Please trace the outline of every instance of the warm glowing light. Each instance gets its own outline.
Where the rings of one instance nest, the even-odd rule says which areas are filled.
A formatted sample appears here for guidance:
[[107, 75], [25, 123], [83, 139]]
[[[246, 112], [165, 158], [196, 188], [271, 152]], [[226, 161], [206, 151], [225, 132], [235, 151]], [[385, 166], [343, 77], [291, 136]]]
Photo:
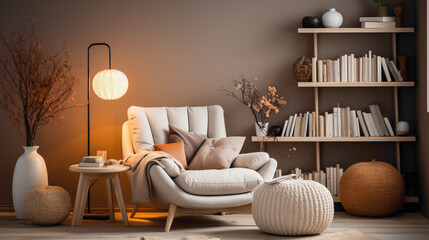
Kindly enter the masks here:
[[113, 69], [106, 69], [101, 71], [96, 74], [93, 80], [93, 89], [96, 95], [102, 99], [107, 100], [113, 100], [121, 98], [127, 91], [128, 87], [128, 80], [125, 74], [119, 70]]

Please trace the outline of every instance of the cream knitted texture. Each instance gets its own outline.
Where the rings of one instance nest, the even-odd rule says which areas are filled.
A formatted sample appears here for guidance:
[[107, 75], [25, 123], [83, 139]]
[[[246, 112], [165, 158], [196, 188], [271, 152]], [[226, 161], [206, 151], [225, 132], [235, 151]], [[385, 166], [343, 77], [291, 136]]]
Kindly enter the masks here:
[[260, 230], [270, 233], [280, 235], [306, 235], [319, 234], [328, 228], [333, 219], [334, 213], [334, 206], [332, 197], [329, 191], [322, 185], [314, 181], [305, 180], [299, 179], [286, 179], [274, 184], [265, 183], [259, 186], [254, 193], [252, 207], [253, 217]]

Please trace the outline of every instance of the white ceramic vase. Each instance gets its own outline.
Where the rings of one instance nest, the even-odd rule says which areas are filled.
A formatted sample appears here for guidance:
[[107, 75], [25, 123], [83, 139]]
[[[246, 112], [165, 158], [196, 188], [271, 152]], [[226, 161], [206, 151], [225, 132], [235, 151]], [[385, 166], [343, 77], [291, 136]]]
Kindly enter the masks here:
[[333, 8], [330, 8], [330, 10], [323, 14], [322, 19], [322, 20], [324, 27], [329, 28], [338, 28], [342, 25], [343, 19], [342, 15]]
[[[257, 136], [267, 136], [268, 131], [268, 127], [269, 123], [265, 123], [265, 124], [262, 128], [258, 125], [259, 124], [255, 122], [256, 137]], [[261, 124], [263, 123], [259, 122], [260, 125], [263, 125]]]
[[18, 219], [27, 219], [24, 208], [25, 201], [28, 194], [33, 188], [41, 186], [48, 186], [48, 181], [47, 170], [45, 162], [42, 156], [37, 153], [38, 146], [34, 146], [28, 147], [23, 147], [25, 151], [18, 159], [15, 166], [13, 177], [12, 187], [13, 203], [15, 212]]

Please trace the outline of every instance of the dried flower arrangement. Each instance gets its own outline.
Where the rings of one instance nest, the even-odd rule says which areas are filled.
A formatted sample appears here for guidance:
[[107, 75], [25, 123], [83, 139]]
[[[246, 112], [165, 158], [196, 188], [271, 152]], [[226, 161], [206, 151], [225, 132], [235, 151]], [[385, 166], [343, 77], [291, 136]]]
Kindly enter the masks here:
[[[284, 99], [284, 97], [279, 97], [276, 87], [272, 86], [268, 86], [268, 90], [266, 95], [263, 95], [262, 93], [254, 84], [243, 77], [242, 76], [240, 81], [236, 80], [232, 80], [236, 91], [239, 91], [240, 95], [237, 95], [234, 91], [224, 90], [227, 96], [230, 96], [236, 99], [248, 107], [251, 111], [254, 117], [256, 122], [261, 129], [267, 124], [272, 113], [278, 114], [281, 109], [288, 103]], [[255, 78], [253, 80], [257, 82], [258, 78]]]
[[65, 43], [62, 50], [50, 54], [39, 38], [37, 30], [37, 25], [33, 20], [31, 28], [27, 28], [19, 32], [6, 35], [0, 34], [0, 107], [10, 112], [11, 123], [19, 129], [22, 134], [25, 133], [26, 142], [26, 146], [33, 146], [38, 126], [54, 122], [65, 118], [60, 114], [65, 110], [77, 106], [74, 102], [75, 91], [72, 89], [77, 82], [72, 66], [70, 64], [69, 51]]

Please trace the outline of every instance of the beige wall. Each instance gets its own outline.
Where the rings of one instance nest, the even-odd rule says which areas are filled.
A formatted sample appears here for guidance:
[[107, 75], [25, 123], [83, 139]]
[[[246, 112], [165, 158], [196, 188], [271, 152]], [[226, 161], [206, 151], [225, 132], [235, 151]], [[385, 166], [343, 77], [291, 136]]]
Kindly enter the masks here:
[[[242, 74], [247, 78], [259, 77], [260, 88], [275, 84], [288, 103], [286, 109], [272, 119], [272, 124], [282, 124], [285, 118], [294, 112], [313, 110], [313, 89], [298, 89], [291, 70], [293, 62], [302, 55], [312, 56], [312, 39], [310, 35], [300, 35], [296, 33], [302, 18], [307, 15], [320, 15], [330, 7], [336, 7], [344, 16], [344, 26], [359, 27], [358, 17], [374, 15], [375, 7], [371, 1], [353, 0], [344, 1], [336, 0], [245, 0], [127, 1], [1, 1], [0, 6], [0, 29], [2, 33], [19, 30], [26, 25], [28, 18], [39, 18], [40, 36], [50, 49], [59, 49], [65, 39], [68, 43], [73, 56], [84, 65], [80, 73], [81, 81], [76, 88], [78, 102], [84, 103], [86, 95], [86, 51], [89, 44], [95, 42], [108, 42], [112, 48], [112, 65], [126, 74], [129, 80], [129, 90], [121, 100], [107, 102], [92, 96], [92, 152], [105, 148], [111, 158], [121, 158], [121, 123], [126, 120], [126, 110], [130, 105], [151, 106], [173, 106], [218, 104], [225, 108], [227, 131], [229, 135], [243, 135], [248, 137], [243, 151], [256, 151], [258, 146], [248, 140], [254, 133], [253, 118], [246, 108], [218, 90], [222, 87], [230, 87], [232, 78], [238, 79]], [[68, 171], [68, 166], [79, 161], [86, 153], [86, 108], [79, 108], [65, 112], [66, 119], [59, 124], [40, 127], [36, 140], [48, 168], [50, 184], [62, 186], [74, 195], [78, 176]], [[360, 55], [369, 50], [378, 55], [391, 56], [391, 43], [389, 35], [321, 35], [320, 40], [320, 56], [327, 58], [346, 53], [354, 53]], [[337, 144], [322, 144], [322, 167], [340, 162], [344, 167], [359, 161], [368, 161], [374, 158], [394, 163], [394, 144], [349, 143]], [[367, 104], [378, 103], [386, 115], [393, 119], [392, 89], [321, 89], [321, 111], [330, 110], [338, 101], [344, 106], [367, 109]], [[0, 198], [0, 205], [11, 205], [11, 183], [14, 164], [21, 153], [24, 142], [16, 130], [8, 127], [6, 112], [0, 112], [0, 154], [1, 164], [0, 185], [3, 193]], [[287, 157], [283, 157], [276, 153], [272, 145], [268, 145], [268, 152], [279, 161], [279, 165], [285, 172], [294, 167], [300, 167], [306, 171], [315, 170], [315, 145], [310, 143], [277, 144], [278, 150], [286, 156], [292, 146], [298, 149]], [[409, 121], [413, 130], [414, 110], [414, 90], [401, 90], [401, 118]], [[106, 51], [102, 46], [92, 50], [92, 76], [107, 65]], [[414, 149], [412, 144], [404, 144], [403, 151], [404, 167], [414, 167]], [[104, 184], [97, 183], [93, 192], [93, 204], [105, 204]], [[398, 39], [400, 45], [412, 41], [402, 52], [414, 58], [414, 39], [409, 35]], [[413, 26], [414, 0], [408, 5], [405, 24]], [[130, 201], [130, 188], [123, 177], [126, 201]]]

